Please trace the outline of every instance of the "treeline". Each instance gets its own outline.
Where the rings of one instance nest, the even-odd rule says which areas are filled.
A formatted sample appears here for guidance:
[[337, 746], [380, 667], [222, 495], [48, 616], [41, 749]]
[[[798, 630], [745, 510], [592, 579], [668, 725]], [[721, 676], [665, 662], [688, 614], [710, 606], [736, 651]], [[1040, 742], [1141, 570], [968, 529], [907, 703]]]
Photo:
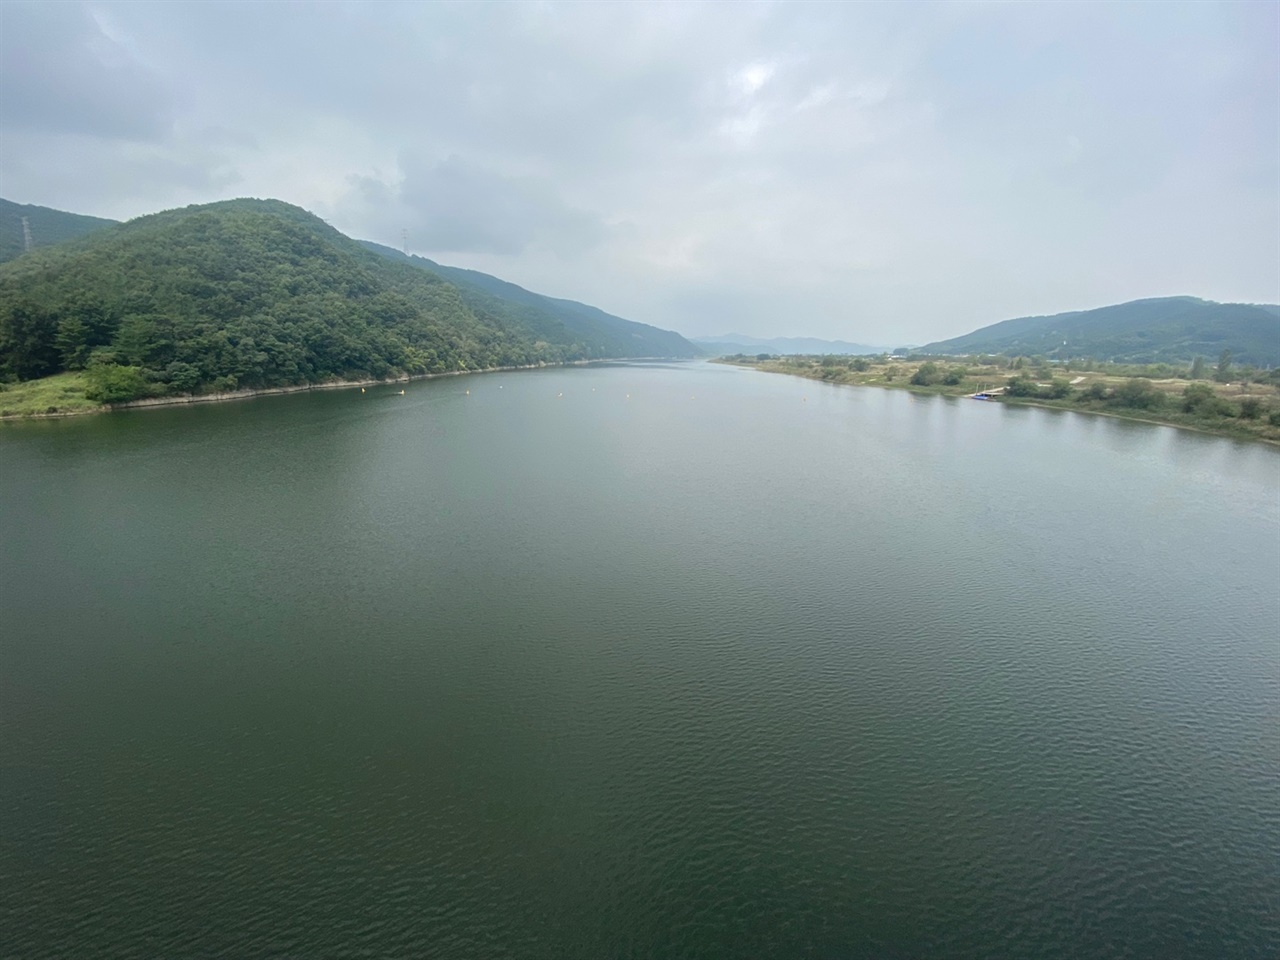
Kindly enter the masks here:
[[379, 258], [304, 211], [277, 201], [233, 201], [148, 216], [51, 249], [38, 250], [0, 268], [0, 380], [30, 380], [66, 370], [84, 370], [90, 399], [111, 404], [141, 397], [315, 383], [336, 379], [454, 371], [581, 359], [591, 356], [591, 348], [562, 329], [529, 330], [467, 306], [454, 286], [426, 271]]
[[1048, 400], [1074, 400], [1076, 405], [1098, 409], [1114, 408], [1155, 413], [1175, 412], [1210, 421], [1225, 418], [1248, 420], [1266, 419], [1271, 426], [1280, 426], [1280, 409], [1275, 409], [1263, 398], [1255, 396], [1241, 396], [1233, 400], [1218, 394], [1208, 383], [1198, 382], [1189, 383], [1179, 394], [1159, 390], [1151, 380], [1143, 377], [1131, 377], [1116, 385], [1095, 381], [1076, 391], [1067, 380], [1055, 379], [1045, 386], [1027, 377], [1018, 376], [1009, 379], [1005, 391], [1008, 397]]
[[[1235, 382], [1280, 384], [1280, 367], [1265, 368], [1250, 364], [1235, 364], [1231, 350], [1223, 350], [1214, 361], [1201, 355], [1182, 363], [1164, 362], [1140, 364], [1105, 361], [1086, 357], [1057, 361], [1041, 356], [984, 356], [972, 358], [969, 362], [992, 369], [1019, 371], [1042, 378], [1058, 373], [1096, 373], [1113, 377], [1144, 377], [1155, 380], [1181, 379], [1186, 380], [1214, 380], [1221, 383]], [[953, 361], [954, 357], [944, 358]]]

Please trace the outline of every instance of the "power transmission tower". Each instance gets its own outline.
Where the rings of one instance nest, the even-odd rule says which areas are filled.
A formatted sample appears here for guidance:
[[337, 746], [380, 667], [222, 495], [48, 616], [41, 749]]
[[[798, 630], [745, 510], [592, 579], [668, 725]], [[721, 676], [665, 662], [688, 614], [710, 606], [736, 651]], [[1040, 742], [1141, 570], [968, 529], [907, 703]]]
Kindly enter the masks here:
[[408, 256], [407, 249], [407, 229], [402, 229], [402, 250], [403, 254], [407, 257]]
[[23, 232], [24, 244], [24, 252], [31, 250], [33, 243], [28, 218], [24, 215], [21, 219]]

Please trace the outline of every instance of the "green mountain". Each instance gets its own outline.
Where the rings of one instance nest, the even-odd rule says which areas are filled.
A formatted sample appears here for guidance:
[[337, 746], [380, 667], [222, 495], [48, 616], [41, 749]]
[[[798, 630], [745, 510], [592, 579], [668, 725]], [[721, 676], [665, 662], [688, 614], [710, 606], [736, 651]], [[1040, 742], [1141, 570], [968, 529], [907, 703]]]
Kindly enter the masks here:
[[588, 346], [594, 357], [699, 357], [703, 352], [679, 334], [617, 317], [594, 307], [574, 301], [549, 297], [481, 272], [443, 265], [423, 257], [410, 255], [370, 241], [361, 241], [366, 248], [388, 259], [429, 271], [447, 280], [459, 289], [465, 302], [476, 312], [504, 318], [507, 322], [522, 324], [533, 330], [553, 336], [566, 334]]
[[1189, 362], [1197, 356], [1216, 358], [1225, 350], [1231, 350], [1233, 361], [1265, 367], [1280, 365], [1280, 306], [1219, 303], [1187, 296], [1140, 300], [1091, 310], [1005, 320], [960, 337], [924, 345], [918, 352], [929, 354], [971, 354], [1042, 355], [1051, 359], [1090, 358], [1126, 363]]
[[27, 248], [22, 220], [26, 218], [32, 249], [47, 247], [115, 225], [117, 221], [69, 213], [42, 206], [17, 204], [0, 198], [0, 264], [18, 258]]
[[[111, 226], [54, 247], [36, 249], [0, 267], [0, 378], [28, 380], [67, 370], [86, 369], [92, 396], [111, 403], [140, 396], [321, 382], [329, 379], [456, 371], [606, 357], [651, 355], [653, 343], [638, 343], [630, 350], [616, 349], [617, 324], [568, 324], [549, 316], [530, 322], [495, 297], [493, 303], [468, 302], [469, 296], [433, 271], [375, 254], [304, 210], [279, 201], [243, 199], [168, 211]], [[694, 348], [671, 333], [673, 347], [684, 344], [683, 356]]]

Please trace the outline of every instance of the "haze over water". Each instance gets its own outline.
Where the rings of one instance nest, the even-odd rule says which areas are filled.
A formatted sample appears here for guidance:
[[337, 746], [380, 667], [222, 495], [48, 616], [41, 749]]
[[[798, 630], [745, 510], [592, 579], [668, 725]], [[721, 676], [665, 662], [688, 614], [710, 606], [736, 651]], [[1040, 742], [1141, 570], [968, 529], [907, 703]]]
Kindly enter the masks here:
[[1115, 419], [854, 388], [696, 364], [611, 366], [455, 378], [388, 387], [7, 426], [0, 433], [0, 948], [3, 956], [894, 957], [1273, 957], [1280, 954], [1280, 589], [1280, 451]]

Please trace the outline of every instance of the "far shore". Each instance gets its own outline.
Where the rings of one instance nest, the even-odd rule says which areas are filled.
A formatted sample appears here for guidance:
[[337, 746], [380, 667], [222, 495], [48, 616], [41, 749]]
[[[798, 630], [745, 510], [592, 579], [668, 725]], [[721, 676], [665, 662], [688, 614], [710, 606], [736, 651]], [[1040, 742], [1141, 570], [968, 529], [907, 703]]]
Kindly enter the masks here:
[[135, 409], [147, 409], [179, 405], [235, 401], [259, 397], [314, 391], [348, 389], [358, 387], [383, 386], [417, 381], [478, 374], [486, 374], [626, 362], [686, 361], [694, 358], [662, 357], [618, 357], [463, 370], [418, 374], [405, 374], [383, 379], [331, 380], [318, 383], [266, 388], [250, 388], [204, 394], [189, 394], [140, 399], [117, 404], [105, 404], [55, 412], [21, 413], [0, 415], [0, 422], [10, 422], [73, 417]]
[[[1209, 422], [1188, 422], [1184, 419], [1166, 418], [1139, 410], [1102, 409], [1075, 405], [1068, 402], [1034, 398], [995, 395], [981, 402], [990, 402], [1097, 416], [1163, 426], [1242, 441], [1260, 442], [1275, 447], [1280, 447], [1280, 439], [1240, 428], [1235, 420], [1225, 418], [1221, 427]], [[888, 381], [880, 378], [855, 380], [833, 380], [822, 377], [820, 369], [784, 368], [776, 364], [746, 363], [723, 357], [711, 361], [766, 373], [776, 373], [839, 386], [861, 387], [866, 386], [902, 390], [917, 394], [962, 398], [974, 396], [973, 385], [950, 387], [913, 385], [905, 375]], [[994, 373], [988, 380], [1000, 379]], [[905, 363], [902, 369], [910, 369]]]

